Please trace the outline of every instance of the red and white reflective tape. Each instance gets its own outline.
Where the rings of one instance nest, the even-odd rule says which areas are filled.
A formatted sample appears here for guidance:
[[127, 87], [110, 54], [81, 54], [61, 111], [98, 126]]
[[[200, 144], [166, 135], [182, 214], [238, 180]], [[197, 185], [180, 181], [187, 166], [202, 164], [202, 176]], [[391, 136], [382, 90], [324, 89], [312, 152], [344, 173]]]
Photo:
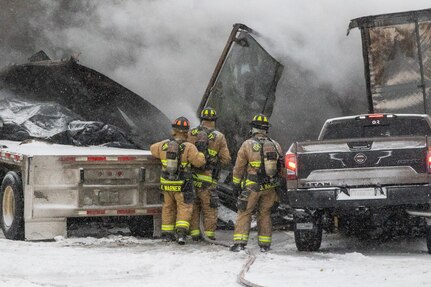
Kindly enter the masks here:
[[75, 156], [64, 156], [59, 158], [60, 161], [69, 162], [91, 162], [110, 161], [133, 161], [137, 159], [137, 157], [133, 156]]
[[1, 149], [0, 154], [1, 159], [17, 162], [21, 162], [23, 159], [23, 155], [18, 153], [14, 153], [2, 150]]
[[161, 208], [149, 208], [147, 209], [109, 209], [103, 210], [105, 209], [100, 209], [82, 210], [78, 211], [78, 215], [85, 216], [91, 216], [112, 215], [151, 215], [160, 214], [161, 212]]

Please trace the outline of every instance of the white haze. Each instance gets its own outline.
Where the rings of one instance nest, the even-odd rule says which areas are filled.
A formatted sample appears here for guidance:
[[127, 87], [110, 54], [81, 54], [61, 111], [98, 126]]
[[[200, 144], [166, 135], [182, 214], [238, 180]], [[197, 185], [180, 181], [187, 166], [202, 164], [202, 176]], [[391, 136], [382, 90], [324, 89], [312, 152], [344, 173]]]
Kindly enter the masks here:
[[[273, 45], [269, 48], [278, 55], [291, 57], [305, 68], [316, 72], [321, 81], [332, 83], [335, 88], [343, 88], [343, 84], [349, 81], [351, 71], [358, 72], [357, 66], [362, 67], [359, 33], [353, 33], [353, 37], [345, 37], [346, 29], [350, 19], [367, 15], [425, 8], [429, 5], [429, 1], [338, 1], [334, 0], [316, 1], [233, 1], [229, 0], [213, 1], [190, 0], [184, 1], [164, 0], [166, 1], [100, 1], [92, 17], [93, 21], [84, 20], [85, 25], [70, 28], [50, 34], [51, 41], [58, 46], [66, 44], [68, 48], [82, 53], [81, 58], [82, 62], [104, 72], [133, 90], [149, 99], [164, 112], [176, 116], [182, 113], [193, 114], [206, 86], [233, 24], [237, 22], [245, 23], [268, 37]], [[117, 57], [128, 59], [124, 64], [118, 63], [113, 67], [112, 62]], [[184, 103], [183, 98], [190, 99], [192, 103]]]
[[[56, 25], [55, 19], [61, 16], [60, 2], [46, 0], [41, 2], [45, 9], [44, 14], [31, 20], [43, 33], [48, 42], [40, 43], [38, 48], [80, 53], [80, 62], [109, 76], [147, 99], [172, 118], [184, 114], [192, 118], [234, 23], [244, 23], [265, 35], [268, 40], [263, 45], [280, 59], [291, 59], [304, 69], [315, 73], [318, 83], [328, 85], [341, 94], [347, 91], [354, 81], [363, 80], [361, 45], [358, 30], [346, 38], [346, 30], [350, 19], [368, 15], [428, 8], [430, 1], [373, 1], [369, 0], [353, 1], [331, 0], [316, 1], [282, 0], [263, 1], [251, 0], [234, 1], [230, 0], [207, 1], [199, 0], [177, 0], [83, 1], [82, 7], [69, 16], [64, 25]], [[287, 90], [282, 96], [290, 97]], [[65, 56], [60, 51], [55, 56]]]

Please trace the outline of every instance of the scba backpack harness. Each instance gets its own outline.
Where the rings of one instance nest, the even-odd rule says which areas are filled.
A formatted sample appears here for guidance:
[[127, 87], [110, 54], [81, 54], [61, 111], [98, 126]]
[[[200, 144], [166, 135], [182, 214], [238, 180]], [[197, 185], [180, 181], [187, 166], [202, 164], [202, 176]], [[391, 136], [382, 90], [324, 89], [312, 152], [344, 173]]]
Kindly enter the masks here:
[[279, 163], [280, 155], [275, 144], [271, 139], [267, 138], [254, 138], [254, 142], [252, 146], [253, 152], [260, 152], [260, 162], [254, 163], [250, 163], [252, 167], [257, 168], [257, 175], [249, 175], [248, 180], [259, 185], [259, 190], [263, 190], [276, 187], [280, 185], [279, 178]]
[[185, 143], [180, 143], [175, 140], [171, 140], [162, 145], [162, 151], [166, 151], [166, 159], [164, 163], [164, 169], [161, 176], [160, 183], [161, 183], [160, 187], [162, 191], [182, 192], [184, 196], [184, 203], [193, 203], [195, 196], [193, 185], [193, 181], [189, 162], [181, 162], [182, 155], [185, 149]]

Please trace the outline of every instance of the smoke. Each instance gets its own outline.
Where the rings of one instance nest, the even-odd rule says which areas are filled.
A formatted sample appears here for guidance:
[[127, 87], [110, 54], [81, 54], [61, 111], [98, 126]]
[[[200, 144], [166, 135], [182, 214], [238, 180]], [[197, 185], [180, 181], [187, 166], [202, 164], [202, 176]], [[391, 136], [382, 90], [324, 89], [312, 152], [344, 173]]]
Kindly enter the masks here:
[[10, 62], [24, 62], [34, 52], [43, 49], [53, 58], [67, 57], [72, 53], [80, 53], [80, 62], [103, 73], [144, 97], [172, 118], [183, 114], [195, 120], [195, 112], [228, 36], [233, 23], [245, 23], [265, 36], [264, 46], [287, 67], [280, 82], [272, 121], [274, 137], [286, 145], [292, 141], [316, 137], [321, 125], [326, 118], [367, 111], [360, 36], [357, 31], [346, 37], [346, 30], [350, 19], [368, 15], [428, 8], [429, 1], [373, 1], [369, 0], [355, 1], [332, 0], [314, 1], [282, 0], [263, 1], [253, 0], [221, 0], [217, 1], [203, 0], [145, 0], [116, 1], [112, 0], [84, 1], [24, 1], [0, 0], [0, 38], [2, 42], [0, 49], [0, 66]]

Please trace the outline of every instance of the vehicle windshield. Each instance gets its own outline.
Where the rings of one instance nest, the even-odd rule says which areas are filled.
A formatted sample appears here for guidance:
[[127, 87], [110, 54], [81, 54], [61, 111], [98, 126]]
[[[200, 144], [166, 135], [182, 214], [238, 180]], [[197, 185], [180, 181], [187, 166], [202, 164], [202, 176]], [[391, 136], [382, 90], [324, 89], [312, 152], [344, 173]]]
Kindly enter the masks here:
[[403, 136], [421, 136], [430, 135], [431, 131], [426, 120], [422, 118], [385, 118], [380, 120], [364, 119], [353, 119], [337, 121], [327, 124], [320, 137], [321, 140], [338, 139], [367, 138], [374, 137]]

